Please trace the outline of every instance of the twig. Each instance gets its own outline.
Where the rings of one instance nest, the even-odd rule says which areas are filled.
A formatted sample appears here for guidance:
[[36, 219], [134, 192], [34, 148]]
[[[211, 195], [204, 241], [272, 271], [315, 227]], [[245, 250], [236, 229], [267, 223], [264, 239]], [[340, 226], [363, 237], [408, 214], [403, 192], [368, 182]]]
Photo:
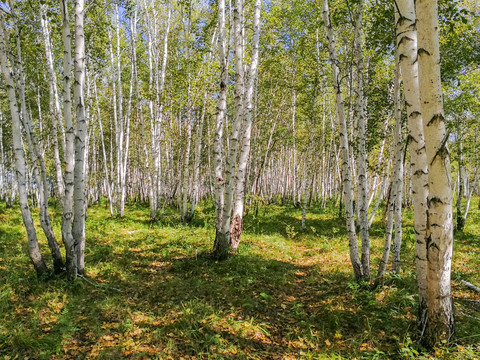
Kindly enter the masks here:
[[475, 320], [480, 321], [480, 318], [467, 314], [461, 311], [458, 311], [458, 314], [468, 317]]
[[[102, 287], [102, 286], [91, 281], [87, 278], [84, 276], [80, 274], [77, 274], [77, 278], [78, 277], [84, 280], [91, 285], [95, 287], [103, 288]], [[116, 290], [114, 291], [123, 292], [120, 289], [113, 287], [109, 287], [109, 289]]]
[[463, 297], [454, 297], [455, 300], [469, 301], [470, 302], [480, 303], [480, 299], [475, 299]]
[[480, 293], [480, 287], [475, 286], [475, 285], [464, 280], [461, 280], [460, 282], [470, 289], [479, 293]]

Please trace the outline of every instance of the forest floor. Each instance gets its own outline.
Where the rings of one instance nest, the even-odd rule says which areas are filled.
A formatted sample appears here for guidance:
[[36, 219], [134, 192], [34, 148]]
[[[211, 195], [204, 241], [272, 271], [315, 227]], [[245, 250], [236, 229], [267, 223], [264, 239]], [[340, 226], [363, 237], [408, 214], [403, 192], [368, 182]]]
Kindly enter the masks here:
[[[123, 219], [110, 218], [105, 205], [90, 208], [87, 223], [86, 278], [70, 283], [62, 277], [38, 281], [26, 253], [26, 239], [18, 207], [10, 210], [0, 203], [0, 356], [4, 359], [234, 359], [410, 359], [427, 358], [416, 343], [416, 290], [414, 264], [414, 240], [411, 211], [405, 210], [402, 247], [403, 269], [401, 275], [387, 277], [385, 287], [371, 291], [362, 289], [353, 281], [343, 220], [337, 217], [338, 210], [332, 206], [322, 210], [316, 205], [307, 212], [307, 229], [301, 232], [301, 210], [288, 206], [264, 205], [256, 216], [252, 211], [245, 217], [245, 229], [238, 255], [221, 262], [214, 262], [206, 256], [214, 241], [214, 209], [203, 203], [191, 225], [182, 225], [175, 210], [168, 210], [159, 223], [149, 224], [147, 207], [130, 204]], [[456, 311], [457, 341], [439, 348], [428, 358], [449, 359], [480, 359], [480, 295], [470, 291], [459, 282], [465, 280], [480, 286], [480, 212], [474, 202], [464, 234], [455, 234], [452, 286]], [[383, 247], [384, 227], [380, 213], [371, 230], [373, 275], [376, 271]], [[56, 235], [60, 238], [60, 215], [58, 209], [51, 208]], [[49, 253], [42, 233], [38, 230], [46, 260]]]

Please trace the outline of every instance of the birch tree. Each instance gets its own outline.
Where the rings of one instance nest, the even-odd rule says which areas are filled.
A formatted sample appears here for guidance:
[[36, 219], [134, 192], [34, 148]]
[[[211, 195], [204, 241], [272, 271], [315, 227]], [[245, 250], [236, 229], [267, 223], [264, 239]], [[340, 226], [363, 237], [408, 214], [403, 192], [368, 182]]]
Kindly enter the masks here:
[[[47, 240], [53, 260], [54, 272], [57, 274], [62, 272], [64, 267], [63, 261], [56, 238], [53, 231], [48, 208], [49, 193], [45, 165], [42, 153], [39, 148], [39, 144], [33, 130], [33, 126], [29, 112], [27, 111], [26, 96], [25, 76], [23, 64], [19, 28], [16, 22], [16, 15], [14, 15], [13, 24], [14, 33], [15, 33], [16, 46], [15, 69], [17, 86], [20, 102], [20, 119], [25, 130], [27, 143], [33, 166], [33, 171], [38, 188], [38, 205], [40, 212], [40, 223]], [[15, 11], [14, 5], [10, 2], [11, 12]]]
[[418, 40], [418, 57], [420, 100], [428, 168], [428, 184], [426, 244], [428, 268], [427, 273], [427, 298], [428, 318], [426, 324], [424, 341], [427, 346], [432, 347], [444, 340], [450, 340], [454, 333], [454, 321], [450, 282], [453, 240], [452, 192], [448, 144], [449, 134], [446, 129], [443, 108], [443, 97], [440, 76], [440, 63], [438, 21], [438, 6], [436, 0], [418, 0], [416, 4]]
[[223, 174], [223, 131], [226, 112], [227, 94], [228, 68], [226, 45], [225, 5], [225, 0], [218, 0], [218, 27], [219, 31], [218, 42], [218, 49], [220, 68], [219, 93], [217, 103], [217, 110], [215, 123], [214, 150], [215, 193], [216, 211], [216, 233], [213, 251], [214, 256], [221, 258], [227, 255], [229, 250], [229, 239], [222, 229], [224, 209], [224, 184], [225, 182]]
[[353, 199], [352, 174], [350, 164], [350, 152], [348, 140], [348, 133], [345, 115], [344, 103], [341, 86], [341, 78], [336, 51], [336, 47], [333, 29], [330, 19], [328, 0], [322, 0], [322, 15], [327, 37], [329, 53], [329, 57], [332, 73], [333, 86], [335, 94], [337, 120], [339, 125], [340, 137], [340, 142], [342, 157], [342, 164], [341, 168], [342, 176], [342, 188], [345, 207], [347, 232], [349, 241], [350, 257], [355, 277], [357, 281], [363, 280], [365, 276], [358, 252], [358, 247], [354, 216]]
[[364, 6], [364, 1], [360, 0], [357, 10], [354, 33], [354, 49], [356, 65], [355, 80], [356, 104], [355, 104], [357, 116], [357, 139], [358, 149], [357, 160], [358, 182], [357, 198], [358, 216], [358, 222], [361, 241], [361, 260], [364, 278], [370, 279], [370, 247], [368, 221], [367, 179], [366, 130], [367, 121], [365, 111], [365, 103], [363, 87], [364, 87], [364, 78], [363, 74], [364, 70], [363, 47], [362, 34], [362, 26]]
[[8, 38], [5, 29], [3, 13], [0, 11], [0, 61], [2, 69], [2, 73], [7, 89], [7, 93], [12, 121], [12, 137], [15, 160], [15, 172], [18, 185], [19, 199], [22, 217], [27, 234], [28, 242], [28, 250], [30, 259], [32, 262], [36, 272], [39, 277], [47, 272], [47, 267], [40, 252], [37, 236], [29, 206], [28, 199], [26, 181], [26, 165], [22, 140], [21, 123], [19, 110], [16, 95], [12, 69], [8, 62], [7, 55], [7, 45]]
[[74, 68], [74, 81], [75, 121], [75, 155], [74, 178], [74, 216], [72, 228], [72, 233], [74, 240], [76, 255], [76, 262], [77, 271], [81, 274], [85, 272], [84, 260], [85, 240], [85, 184], [84, 180], [85, 168], [85, 143], [87, 132], [87, 126], [85, 112], [85, 50], [84, 27], [84, 0], [75, 0], [75, 45]]
[[254, 7], [252, 52], [245, 92], [244, 105], [244, 118], [243, 135], [241, 139], [241, 147], [236, 178], [235, 193], [235, 202], [233, 212], [233, 218], [231, 228], [231, 248], [235, 252], [239, 244], [243, 226], [243, 218], [245, 195], [245, 187], [247, 163], [250, 155], [252, 123], [253, 121], [253, 100], [254, 88], [257, 76], [259, 57], [260, 23], [261, 0], [255, 0]]
[[394, 157], [394, 164], [392, 177], [390, 194], [387, 205], [387, 222], [385, 230], [385, 241], [383, 254], [380, 263], [375, 282], [377, 286], [382, 284], [385, 273], [391, 247], [393, 225], [395, 221], [395, 234], [394, 245], [392, 251], [394, 265], [392, 270], [398, 272], [402, 231], [401, 230], [401, 211], [403, 176], [403, 164], [402, 109], [400, 89], [400, 71], [398, 61], [398, 55], [396, 53], [394, 85], [394, 116], [395, 120], [394, 147], [393, 151]]
[[72, 74], [71, 63], [72, 63], [70, 22], [68, 10], [68, 4], [67, 0], [61, 0], [62, 29], [63, 55], [63, 87], [62, 91], [63, 103], [63, 114], [65, 125], [65, 134], [66, 142], [64, 158], [65, 168], [64, 172], [65, 186], [65, 197], [63, 202], [62, 221], [62, 238], [65, 246], [66, 254], [66, 270], [70, 278], [75, 278], [77, 274], [77, 254], [75, 248], [75, 244], [72, 232], [72, 225], [74, 206], [74, 171], [75, 163], [74, 152], [75, 138], [73, 120], [71, 94], [71, 78]]
[[397, 40], [396, 44], [402, 76], [407, 115], [407, 122], [410, 151], [410, 164], [412, 176], [412, 187], [414, 211], [414, 219], [416, 262], [416, 274], [419, 292], [419, 313], [418, 318], [422, 333], [427, 321], [427, 258], [426, 251], [427, 204], [428, 186], [428, 172], [422, 116], [420, 101], [418, 75], [416, 18], [415, 9], [413, 0], [399, 0], [395, 2], [397, 17], [396, 28]]
[[42, 4], [40, 7], [40, 19], [45, 50], [48, 73], [48, 77], [50, 84], [49, 88], [50, 98], [50, 111], [52, 115], [52, 125], [53, 155], [56, 172], [57, 186], [61, 207], [63, 207], [63, 203], [65, 195], [65, 185], [63, 175], [62, 166], [59, 148], [58, 132], [60, 131], [61, 137], [61, 146], [63, 154], [66, 154], [66, 143], [65, 132], [60, 104], [60, 100], [56, 75], [54, 67], [54, 61], [52, 51], [52, 46], [48, 22], [45, 9], [46, 5]]

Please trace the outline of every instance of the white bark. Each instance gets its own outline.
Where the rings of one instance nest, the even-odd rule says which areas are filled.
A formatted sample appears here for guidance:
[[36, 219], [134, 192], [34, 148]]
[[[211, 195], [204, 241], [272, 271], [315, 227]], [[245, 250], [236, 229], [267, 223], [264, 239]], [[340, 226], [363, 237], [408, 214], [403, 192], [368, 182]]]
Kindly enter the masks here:
[[65, 167], [64, 177], [65, 181], [65, 195], [63, 207], [62, 222], [62, 237], [66, 251], [66, 269], [70, 278], [75, 278], [77, 274], [77, 255], [75, 249], [74, 239], [72, 233], [72, 225], [74, 197], [74, 169], [75, 165], [74, 148], [75, 137], [73, 123], [71, 95], [71, 89], [72, 63], [70, 23], [68, 11], [68, 5], [67, 0], [61, 0], [62, 25], [63, 59], [63, 113], [65, 124], [65, 128], [66, 144], [64, 157]]
[[0, 200], [6, 200], [7, 196], [7, 192], [6, 169], [5, 167], [6, 161], [4, 149], [3, 138], [3, 127], [4, 121], [3, 114], [0, 110]]
[[218, 0], [218, 27], [219, 31], [218, 42], [218, 48], [220, 68], [219, 90], [219, 94], [217, 102], [217, 110], [215, 123], [214, 150], [215, 195], [216, 213], [216, 234], [213, 252], [219, 259], [223, 257], [229, 252], [229, 239], [222, 230], [224, 207], [224, 187], [225, 181], [223, 175], [223, 133], [224, 123], [226, 116], [227, 87], [228, 75], [228, 67], [226, 47], [225, 5], [225, 0]]
[[396, 25], [397, 41], [396, 45], [399, 56], [399, 62], [402, 75], [408, 120], [407, 124], [410, 141], [410, 162], [412, 178], [412, 187], [414, 211], [414, 221], [416, 252], [416, 273], [419, 292], [419, 323], [426, 324], [427, 268], [426, 242], [428, 179], [428, 172], [425, 148], [425, 141], [420, 103], [418, 77], [417, 46], [416, 18], [413, 0], [398, 0], [396, 4], [397, 20]]
[[402, 133], [403, 124], [402, 113], [402, 107], [400, 87], [401, 87], [400, 72], [398, 61], [398, 54], [396, 54], [394, 93], [394, 98], [395, 132], [394, 136], [395, 148], [395, 159], [394, 172], [392, 177], [392, 181], [395, 185], [391, 187], [394, 192], [394, 199], [393, 203], [395, 223], [395, 234], [392, 249], [392, 272], [399, 274], [401, 268], [400, 255], [403, 232], [402, 231], [402, 197], [404, 170], [404, 141]]
[[25, 75], [23, 69], [23, 64], [19, 30], [15, 21], [13, 25], [16, 41], [16, 68], [17, 86], [21, 107], [21, 114], [20, 118], [25, 129], [27, 142], [33, 166], [33, 171], [38, 189], [38, 205], [40, 212], [40, 222], [48, 243], [53, 260], [54, 271], [58, 274], [62, 272], [64, 265], [57, 241], [53, 232], [52, 226], [49, 215], [48, 204], [49, 193], [44, 160], [35, 135], [33, 131], [33, 126], [29, 112], [27, 110], [25, 90]]
[[184, 34], [185, 33], [186, 52], [187, 62], [187, 94], [186, 105], [187, 109], [186, 114], [186, 142], [184, 150], [182, 194], [182, 205], [181, 209], [182, 219], [185, 222], [190, 221], [188, 206], [188, 202], [190, 186], [190, 157], [192, 138], [192, 129], [194, 120], [193, 117], [192, 89], [191, 68], [190, 64], [191, 58], [191, 46], [190, 42], [191, 22], [190, 14], [186, 15]]
[[458, 144], [458, 188], [456, 204], [456, 209], [457, 211], [456, 218], [457, 216], [456, 227], [457, 230], [463, 232], [465, 224], [466, 216], [464, 217], [462, 213], [462, 205], [461, 205], [464, 194], [464, 183], [466, 179], [465, 176], [464, 158], [463, 147], [463, 142], [462, 135], [460, 129], [457, 140]]
[[355, 277], [359, 281], [363, 280], [365, 276], [363, 272], [362, 264], [359, 257], [357, 239], [355, 227], [353, 203], [353, 196], [352, 179], [350, 161], [350, 155], [348, 139], [348, 131], [346, 122], [343, 97], [341, 89], [341, 81], [336, 52], [336, 48], [333, 30], [330, 20], [329, 11], [328, 0], [322, 0], [322, 14], [327, 34], [330, 62], [332, 70], [334, 93], [335, 91], [337, 120], [339, 124], [341, 149], [342, 151], [342, 166], [343, 196], [345, 204], [347, 233], [349, 241], [350, 257], [352, 264]]
[[197, 122], [196, 129], [194, 149], [194, 168], [193, 185], [191, 202], [189, 214], [189, 219], [193, 219], [195, 209], [195, 205], [197, 204], [200, 199], [199, 197], [200, 179], [200, 165], [202, 145], [202, 137], [205, 118], [206, 106], [206, 102], [207, 100], [205, 95], [205, 99], [201, 115]]
[[21, 124], [19, 111], [15, 91], [15, 87], [11, 69], [7, 59], [6, 42], [8, 38], [5, 29], [3, 15], [0, 13], [0, 60], [3, 76], [7, 89], [7, 93], [12, 120], [12, 135], [13, 149], [15, 157], [15, 170], [18, 186], [20, 207], [23, 221], [27, 234], [29, 255], [38, 277], [46, 272], [47, 268], [44, 262], [39, 248], [36, 231], [34, 225], [29, 206], [26, 182], [26, 168], [23, 145], [21, 136]]
[[292, 154], [292, 192], [293, 206], [296, 207], [297, 205], [296, 201], [297, 189], [297, 172], [296, 149], [296, 93], [294, 88], [292, 98], [292, 137], [293, 141]]
[[123, 88], [121, 76], [122, 71], [121, 56], [120, 22], [120, 17], [118, 5], [116, 5], [116, 68], [117, 94], [117, 109], [116, 136], [116, 155], [117, 169], [115, 191], [116, 208], [118, 216], [122, 217], [123, 215], [124, 200], [122, 197], [122, 190], [125, 176], [124, 175], [124, 144], [125, 140], [124, 125], [125, 120], [123, 110]]
[[[163, 40], [163, 53], [161, 59], [161, 67], [159, 70], [159, 65], [160, 61], [158, 52], [156, 50], [157, 26], [156, 12], [154, 3], [152, 2], [152, 6], [153, 16], [147, 18], [154, 24], [150, 24], [148, 31], [148, 55], [149, 77], [149, 87], [152, 98], [149, 102], [152, 157], [148, 165], [150, 169], [149, 175], [152, 186], [149, 194], [150, 208], [150, 217], [152, 221], [156, 219], [160, 203], [162, 179], [161, 177], [162, 169], [162, 124], [164, 116], [163, 111], [163, 100], [160, 99], [164, 89], [169, 48], [169, 36], [171, 24], [172, 6], [169, 1], [167, 4], [167, 16]], [[165, 158], [168, 163], [168, 146], [166, 143], [165, 150]], [[145, 1], [145, 9], [149, 8]], [[153, 101], [153, 94], [155, 99]]]
[[233, 219], [231, 227], [231, 248], [235, 252], [239, 244], [243, 226], [243, 217], [245, 190], [246, 172], [248, 160], [250, 155], [251, 139], [251, 134], [253, 119], [253, 98], [255, 82], [256, 82], [259, 56], [260, 22], [261, 4], [261, 0], [255, 0], [254, 8], [252, 53], [245, 93], [244, 104], [244, 118], [243, 135], [241, 141], [241, 146], [235, 186], [235, 202], [233, 212]]
[[362, 32], [362, 22], [363, 16], [364, 0], [360, 0], [358, 7], [355, 21], [354, 42], [354, 50], [356, 63], [355, 80], [356, 104], [356, 114], [357, 132], [356, 134], [358, 147], [357, 164], [358, 179], [357, 196], [358, 220], [359, 229], [362, 246], [361, 247], [361, 261], [363, 270], [363, 274], [366, 279], [370, 279], [370, 248], [368, 218], [368, 202], [367, 197], [368, 193], [367, 184], [367, 165], [366, 142], [366, 125], [367, 121], [365, 111], [365, 102], [363, 89], [364, 83], [363, 75], [364, 69]]
[[74, 68], [74, 94], [76, 114], [75, 133], [75, 156], [74, 179], [74, 218], [72, 228], [72, 234], [74, 238], [77, 264], [77, 270], [80, 274], [85, 272], [84, 261], [85, 237], [85, 184], [84, 180], [85, 170], [85, 154], [86, 146], [85, 142], [87, 134], [87, 126], [85, 112], [85, 50], [84, 27], [84, 0], [75, 0], [75, 45]]
[[422, 113], [428, 171], [428, 188], [427, 235], [426, 239], [428, 267], [427, 278], [427, 299], [428, 317], [424, 341], [427, 346], [432, 347], [444, 340], [450, 340], [454, 332], [454, 321], [450, 282], [453, 240], [452, 191], [450, 172], [450, 162], [448, 146], [449, 135], [446, 129], [443, 108], [443, 98], [440, 75], [438, 8], [437, 0], [418, 0], [416, 4], [418, 37], [418, 56], [420, 101]]
[[244, 114], [244, 103], [243, 101], [245, 88], [244, 85], [244, 76], [243, 53], [244, 52], [242, 31], [243, 27], [242, 21], [243, 13], [243, 0], [236, 0], [234, 10], [234, 31], [235, 77], [234, 100], [234, 110], [231, 133], [229, 138], [230, 140], [230, 145], [227, 158], [225, 172], [225, 201], [224, 210], [222, 218], [222, 231], [224, 235], [228, 240], [229, 248], [230, 244], [231, 220], [233, 207], [234, 193], [234, 185], [236, 172], [236, 168], [238, 152], [239, 134]]
[[399, 273], [401, 239], [402, 235], [401, 220], [401, 196], [403, 184], [403, 147], [402, 128], [403, 124], [402, 117], [402, 109], [400, 91], [400, 71], [398, 63], [398, 55], [396, 55], [394, 86], [394, 112], [395, 122], [394, 145], [394, 164], [391, 185], [390, 195], [387, 206], [387, 220], [384, 250], [375, 282], [376, 285], [382, 285], [390, 253], [393, 225], [395, 219], [395, 237], [392, 250], [393, 264], [393, 271]]
[[100, 109], [98, 99], [96, 79], [94, 79], [94, 91], [96, 106], [98, 120], [100, 133], [100, 138], [102, 147], [103, 163], [104, 161], [105, 178], [107, 194], [110, 210], [110, 215], [113, 216], [114, 214], [112, 196], [112, 192], [110, 179], [108, 165], [105, 143], [103, 127]]
[[47, 19], [45, 17], [45, 5], [40, 5], [40, 18], [44, 43], [48, 72], [50, 87], [50, 100], [52, 116], [53, 133], [52, 137], [53, 141], [53, 154], [56, 173], [58, 191], [61, 204], [63, 208], [63, 203], [65, 195], [65, 186], [59, 149], [58, 132], [60, 128], [61, 139], [61, 143], [63, 154], [66, 154], [66, 142], [65, 131], [61, 112], [56, 75], [54, 67], [51, 41], [50, 36]]

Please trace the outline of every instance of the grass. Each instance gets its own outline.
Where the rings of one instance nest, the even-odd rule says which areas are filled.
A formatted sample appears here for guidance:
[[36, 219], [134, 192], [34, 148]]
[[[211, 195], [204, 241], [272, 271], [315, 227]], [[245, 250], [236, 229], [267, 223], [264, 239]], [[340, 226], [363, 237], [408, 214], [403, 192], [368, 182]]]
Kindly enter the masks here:
[[[343, 220], [336, 217], [336, 208], [319, 209], [313, 206], [307, 214], [307, 231], [300, 228], [301, 211], [289, 206], [268, 205], [260, 209], [258, 217], [251, 213], [245, 217], [245, 230], [238, 255], [221, 262], [214, 262], [205, 255], [212, 248], [214, 237], [214, 212], [210, 204], [201, 204], [191, 226], [182, 225], [175, 210], [169, 208], [158, 223], [149, 225], [148, 208], [131, 203], [123, 219], [110, 218], [104, 205], [90, 208], [87, 223], [86, 262], [88, 281], [80, 279], [72, 283], [60, 278], [45, 281], [37, 280], [26, 254], [26, 238], [18, 208], [8, 209], [0, 203], [0, 355], [5, 359], [23, 358], [40, 359], [231, 359], [415, 359], [425, 357], [444, 359], [480, 359], [480, 296], [461, 286], [460, 279], [479, 284], [480, 212], [473, 203], [464, 234], [455, 234], [452, 286], [456, 310], [457, 343], [439, 347], [433, 355], [422, 355], [422, 350], [416, 343], [416, 289], [414, 271], [414, 243], [411, 214], [407, 209], [405, 216], [403, 252], [403, 271], [400, 276], [387, 278], [387, 286], [375, 291], [364, 291], [353, 281]], [[372, 267], [377, 268], [383, 245], [384, 227], [379, 218], [372, 227]], [[52, 216], [56, 235], [60, 239], [60, 214], [52, 207]], [[39, 230], [42, 250], [48, 260], [46, 241]]]

